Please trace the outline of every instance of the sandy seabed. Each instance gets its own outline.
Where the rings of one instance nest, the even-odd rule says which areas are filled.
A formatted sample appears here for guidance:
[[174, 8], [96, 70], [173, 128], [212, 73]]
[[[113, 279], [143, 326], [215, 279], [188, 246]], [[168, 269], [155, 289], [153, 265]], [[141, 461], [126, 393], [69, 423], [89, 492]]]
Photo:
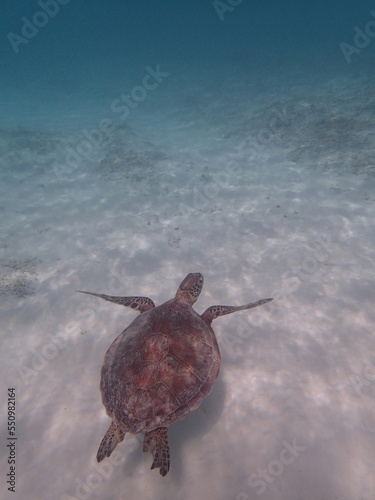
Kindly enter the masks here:
[[[42, 100], [44, 117], [48, 116], [49, 126], [3, 124], [0, 133], [0, 268], [2, 451], [6, 449], [6, 388], [16, 388], [17, 497], [31, 499], [204, 499], [373, 500], [375, 492], [375, 350], [374, 346], [375, 206], [374, 100], [371, 78], [318, 78], [312, 83], [290, 74], [282, 80], [245, 75], [226, 76], [218, 86], [216, 75], [190, 73], [189, 80], [174, 70], [123, 122], [109, 110], [114, 91], [108, 92], [107, 116], [100, 108], [96, 117], [73, 126], [71, 114], [60, 111], [60, 119], [47, 110], [55, 109], [52, 97]], [[214, 389], [198, 410], [170, 428], [171, 470], [165, 479], [151, 469], [151, 455], [142, 453], [142, 436], [127, 436], [109, 460], [96, 464], [96, 450], [109, 424], [99, 393], [99, 375], [104, 355], [111, 342], [135, 317], [135, 312], [75, 292], [79, 289], [116, 295], [145, 295], [159, 304], [172, 297], [186, 273], [199, 271], [205, 276], [205, 287], [195, 307], [201, 313], [210, 305], [224, 303], [238, 305], [270, 296], [275, 297], [271, 306], [218, 319], [214, 324], [222, 355], [221, 375]], [[113, 120], [110, 132], [95, 132], [104, 116]], [[88, 116], [85, 100], [81, 100], [82, 112], [75, 106], [75, 117]], [[8, 449], [1, 457], [1, 471], [8, 471]]]

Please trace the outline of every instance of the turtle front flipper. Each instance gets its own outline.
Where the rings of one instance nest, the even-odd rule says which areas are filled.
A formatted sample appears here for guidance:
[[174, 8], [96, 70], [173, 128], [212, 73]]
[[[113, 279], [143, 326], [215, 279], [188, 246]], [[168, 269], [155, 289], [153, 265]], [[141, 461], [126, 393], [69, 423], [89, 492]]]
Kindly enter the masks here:
[[145, 433], [143, 444], [143, 451], [145, 452], [150, 451], [153, 456], [153, 463], [150, 469], [160, 468], [160, 475], [164, 476], [168, 473], [170, 466], [170, 452], [168, 442], [167, 428], [163, 427], [160, 427]]
[[122, 305], [128, 307], [132, 308], [133, 310], [137, 310], [141, 313], [146, 311], [155, 307], [154, 303], [151, 299], [147, 297], [133, 296], [126, 297], [114, 296], [110, 296], [103, 294], [99, 294], [85, 291], [77, 290], [78, 292], [87, 294], [95, 296], [103, 299], [107, 301]]
[[271, 297], [266, 299], [262, 299], [256, 302], [251, 303], [241, 306], [233, 306], [215, 305], [208, 308], [201, 316], [202, 319], [207, 322], [210, 323], [215, 319], [220, 316], [230, 314], [238, 311], [250, 309], [267, 303], [273, 300]]
[[98, 462], [101, 462], [105, 457], [109, 457], [118, 444], [123, 441], [125, 435], [125, 431], [124, 433], [119, 426], [117, 426], [113, 421], [110, 426], [100, 444], [96, 457]]

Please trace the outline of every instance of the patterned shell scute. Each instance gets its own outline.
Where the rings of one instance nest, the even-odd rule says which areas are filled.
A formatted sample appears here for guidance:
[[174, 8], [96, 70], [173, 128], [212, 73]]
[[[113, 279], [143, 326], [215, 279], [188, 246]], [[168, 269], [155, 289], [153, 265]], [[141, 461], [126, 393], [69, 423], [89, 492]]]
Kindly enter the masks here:
[[177, 329], [170, 335], [169, 344], [169, 353], [184, 366], [202, 382], [207, 374], [212, 363], [212, 358], [214, 354], [212, 345], [209, 345], [193, 333], [186, 329]]
[[188, 305], [174, 299], [141, 314], [112, 344], [106, 354], [101, 376], [101, 386], [102, 398], [108, 414], [116, 422], [121, 424], [123, 428], [131, 432], [138, 432], [169, 424], [182, 418], [194, 408], [198, 407], [205, 396], [211, 389], [219, 373], [220, 356], [214, 335], [210, 327], [206, 325], [198, 314]]

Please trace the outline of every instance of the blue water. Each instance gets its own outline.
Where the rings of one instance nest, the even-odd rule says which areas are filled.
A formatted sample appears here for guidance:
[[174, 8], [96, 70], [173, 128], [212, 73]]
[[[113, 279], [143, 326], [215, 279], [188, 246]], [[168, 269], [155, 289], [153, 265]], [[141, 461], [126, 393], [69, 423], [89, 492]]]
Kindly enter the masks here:
[[[109, 6], [103, 2], [83, 2], [71, 0], [65, 4], [45, 3], [45, 11], [35, 2], [4, 2], [0, 24], [3, 35], [0, 43], [2, 71], [2, 92], [4, 101], [14, 98], [13, 106], [21, 105], [25, 112], [15, 125], [23, 125], [22, 118], [27, 119], [26, 105], [31, 102], [38, 108], [52, 94], [56, 102], [50, 104], [50, 112], [56, 122], [65, 123], [65, 114], [77, 108], [77, 96], [99, 100], [104, 96], [109, 97], [109, 87], [117, 84], [125, 90], [140, 78], [146, 65], [158, 64], [170, 70], [184, 67], [184, 87], [188, 88], [189, 76], [193, 71], [213, 71], [216, 84], [228, 71], [241, 69], [243, 77], [253, 79], [263, 75], [272, 75], [278, 79], [291, 70], [300, 72], [309, 79], [318, 74], [320, 83], [330, 75], [355, 75], [359, 73], [372, 74], [373, 43], [353, 54], [349, 66], [340, 48], [340, 43], [345, 42], [352, 45], [356, 26], [364, 30], [371, 17], [372, 2], [362, 2], [360, 7], [329, 2], [313, 3], [290, 2], [286, 4], [274, 2], [265, 6], [259, 3], [244, 1], [233, 7], [225, 2], [164, 2], [160, 5], [153, 2], [112, 2]], [[14, 122], [6, 107], [0, 122], [6, 126]], [[33, 122], [40, 121], [38, 126], [43, 127], [44, 117], [36, 116]]]
[[[1, 498], [8, 497], [6, 474], [9, 470], [5, 403], [8, 387], [16, 387], [17, 411], [16, 499], [174, 499], [371, 500], [375, 497], [373, 466], [375, 458], [374, 248], [375, 154], [375, 8], [372, 2], [258, 2], [247, 0], [153, 1], [3, 0], [0, 10], [0, 294], [1, 333]], [[104, 354], [114, 338], [134, 319], [136, 313], [75, 293], [77, 289], [116, 295], [146, 295], [159, 304], [171, 298], [187, 272], [204, 273], [206, 285], [195, 307], [199, 314], [212, 304], [242, 304], [272, 296], [272, 308], [243, 312], [214, 322], [222, 357], [220, 380], [198, 410], [170, 428], [171, 469], [165, 479], [150, 469], [152, 455], [142, 453], [142, 436], [129, 436], [100, 466], [95, 462], [96, 451], [109, 423], [100, 399], [99, 380]]]

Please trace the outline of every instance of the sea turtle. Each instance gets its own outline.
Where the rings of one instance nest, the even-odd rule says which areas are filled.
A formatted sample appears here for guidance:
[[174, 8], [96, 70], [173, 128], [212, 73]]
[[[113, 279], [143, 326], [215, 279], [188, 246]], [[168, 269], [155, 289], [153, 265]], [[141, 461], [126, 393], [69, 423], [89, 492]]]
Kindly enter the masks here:
[[203, 314], [199, 315], [192, 307], [201, 292], [203, 284], [203, 276], [199, 273], [189, 273], [180, 285], [174, 298], [156, 307], [150, 298], [137, 296], [119, 297], [87, 292], [83, 292], [136, 310], [141, 313], [113, 342], [106, 353], [102, 367], [100, 387], [103, 403], [112, 422], [100, 444], [97, 454], [98, 463], [111, 455], [117, 444], [121, 442], [127, 432], [136, 434], [144, 431], [143, 451], [150, 451], [154, 457], [151, 469], [159, 467], [161, 476], [166, 476], [170, 466], [170, 457], [167, 433], [167, 427], [186, 416], [198, 407], [210, 392], [218, 376], [221, 358], [215, 334], [210, 323], [218, 317], [238, 311], [249, 309], [262, 305], [273, 300], [269, 298], [241, 306], [229, 306], [215, 305], [208, 308]]

